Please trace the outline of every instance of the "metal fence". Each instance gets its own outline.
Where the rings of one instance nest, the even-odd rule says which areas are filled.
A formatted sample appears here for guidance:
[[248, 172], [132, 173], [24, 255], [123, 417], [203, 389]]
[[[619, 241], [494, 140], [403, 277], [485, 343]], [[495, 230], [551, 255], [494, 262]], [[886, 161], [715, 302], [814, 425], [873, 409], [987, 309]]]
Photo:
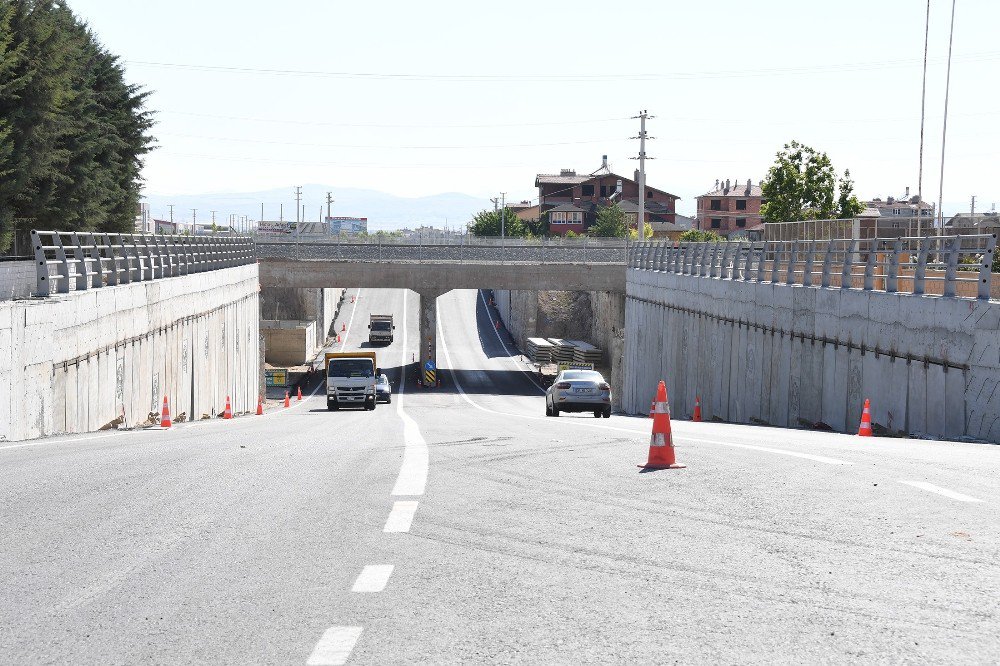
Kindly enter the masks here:
[[31, 235], [37, 274], [37, 295], [41, 296], [190, 274], [256, 263], [256, 253], [253, 239], [244, 236], [228, 235], [199, 236], [40, 231], [32, 230]]
[[251, 234], [257, 244], [278, 243], [340, 245], [369, 245], [442, 246], [457, 247], [468, 246], [491, 247], [520, 247], [625, 248], [628, 241], [622, 238], [592, 237], [587, 236], [536, 238], [487, 237], [468, 234], [394, 236], [389, 234], [350, 235], [277, 233], [257, 231]]
[[997, 241], [997, 235], [980, 235], [855, 239], [702, 243], [646, 242], [631, 245], [628, 255], [628, 268], [724, 279], [794, 285], [848, 288], [918, 294], [930, 294], [989, 299], [994, 279], [990, 272]]

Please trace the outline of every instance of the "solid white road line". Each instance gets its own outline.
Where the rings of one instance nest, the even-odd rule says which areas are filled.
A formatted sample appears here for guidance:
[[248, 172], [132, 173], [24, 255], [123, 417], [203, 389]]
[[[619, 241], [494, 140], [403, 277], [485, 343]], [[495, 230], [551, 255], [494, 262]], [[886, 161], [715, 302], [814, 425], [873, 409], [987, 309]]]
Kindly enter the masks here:
[[364, 593], [376, 593], [384, 590], [393, 571], [394, 565], [366, 565], [358, 577], [352, 589], [353, 592]]
[[346, 347], [347, 342], [352, 326], [355, 314], [356, 314], [358, 302], [360, 302], [361, 288], [358, 288], [350, 317], [343, 335], [342, 344], [340, 350], [342, 353]]
[[[443, 328], [439, 319], [438, 342], [452, 375], [456, 387], [462, 399], [475, 408], [487, 413], [508, 417], [513, 417], [530, 420], [545, 420], [550, 417], [528, 415], [497, 411], [481, 406], [467, 394], [458, 379], [445, 339]], [[718, 440], [677, 437], [680, 441], [687, 440], [750, 449], [808, 459], [832, 465], [852, 465], [853, 463], [833, 458], [798, 452], [772, 448], [726, 442]], [[588, 420], [570, 418], [561, 420], [562, 423], [575, 426], [628, 433], [637, 436], [645, 435], [645, 431], [593, 423]]]
[[[509, 349], [504, 342], [498, 330], [494, 327], [492, 327], [495, 334], [498, 340], [510, 359], [515, 363], [515, 365], [521, 372], [525, 373], [526, 377], [538, 388], [543, 396], [546, 392], [546, 389], [539, 384], [534, 378], [530, 372], [518, 365], [516, 360]], [[488, 313], [489, 311], [489, 306], [487, 302], [483, 291], [479, 289], [478, 293]]]
[[395, 501], [383, 531], [387, 533], [405, 533], [409, 531], [418, 505], [418, 501]]
[[363, 628], [356, 626], [333, 626], [326, 630], [316, 645], [307, 662], [308, 666], [338, 666], [346, 663], [357, 641], [362, 634]]
[[959, 493], [925, 482], [901, 479], [897, 479], [900, 483], [914, 487], [947, 497], [958, 501], [969, 502], [982, 502], [983, 500]]
[[120, 436], [131, 433], [160, 432], [164, 432], [168, 429], [158, 428], [145, 429], [132, 431], [118, 431], [111, 433], [96, 436], [65, 439], [42, 439], [23, 443], [0, 446], [0, 450], [5, 450], [29, 447], [58, 445], [63, 443], [84, 442]]
[[406, 322], [407, 304], [407, 293], [405, 290], [403, 299], [401, 375], [396, 405], [397, 413], [404, 423], [404, 457], [397, 480], [391, 494], [397, 496], [423, 495], [425, 491], [429, 462], [428, 448], [417, 424], [404, 410], [405, 375], [407, 346]]

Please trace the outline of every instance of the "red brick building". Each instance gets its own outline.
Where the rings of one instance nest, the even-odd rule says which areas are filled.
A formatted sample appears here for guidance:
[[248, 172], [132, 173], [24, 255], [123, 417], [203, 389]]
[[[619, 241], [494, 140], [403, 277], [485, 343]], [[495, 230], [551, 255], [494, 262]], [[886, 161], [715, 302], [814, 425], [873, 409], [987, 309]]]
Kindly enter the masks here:
[[[595, 223], [599, 208], [621, 202], [626, 209], [637, 212], [640, 194], [638, 183], [638, 170], [631, 179], [610, 171], [605, 154], [600, 168], [589, 174], [577, 174], [575, 170], [565, 169], [558, 174], [537, 174], [535, 184], [538, 189], [539, 209], [541, 213], [549, 213], [549, 230], [551, 234], [562, 235], [571, 230], [580, 234]], [[675, 220], [675, 203], [680, 198], [663, 190], [651, 187], [647, 183], [645, 192], [646, 222], [664, 222], [673, 224]], [[632, 212], [633, 223], [638, 215]]]
[[716, 232], [724, 236], [756, 227], [763, 222], [760, 212], [763, 201], [761, 186], [748, 179], [746, 183], [731, 184], [729, 180], [716, 182], [715, 189], [697, 198], [697, 228]]

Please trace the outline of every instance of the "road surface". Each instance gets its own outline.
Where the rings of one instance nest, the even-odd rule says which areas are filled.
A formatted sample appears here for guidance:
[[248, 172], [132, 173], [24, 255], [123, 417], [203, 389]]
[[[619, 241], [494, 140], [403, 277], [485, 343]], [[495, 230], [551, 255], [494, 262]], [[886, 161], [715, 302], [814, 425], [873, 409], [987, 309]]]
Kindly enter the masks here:
[[378, 356], [393, 381], [394, 401], [375, 410], [327, 412], [322, 393], [264, 416], [181, 424], [168, 431], [109, 433], [0, 445], [0, 586], [0, 663], [393, 663], [936, 662], [995, 663], [1000, 653], [1000, 447], [978, 444], [858, 438], [827, 433], [673, 421], [677, 455], [687, 469], [643, 473], [651, 421], [640, 417], [544, 416], [543, 400], [477, 291], [452, 292], [439, 299], [441, 390], [416, 387], [417, 302], [412, 292], [365, 290], [340, 315], [350, 329], [339, 350], [362, 347], [369, 312], [396, 313], [396, 340]]

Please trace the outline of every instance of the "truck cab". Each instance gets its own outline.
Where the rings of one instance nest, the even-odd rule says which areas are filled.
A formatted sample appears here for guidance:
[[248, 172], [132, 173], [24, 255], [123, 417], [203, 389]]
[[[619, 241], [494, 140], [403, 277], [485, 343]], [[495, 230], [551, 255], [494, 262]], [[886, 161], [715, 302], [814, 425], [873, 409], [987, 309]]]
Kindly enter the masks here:
[[342, 406], [362, 406], [367, 410], [374, 410], [376, 406], [376, 388], [377, 378], [380, 372], [376, 364], [376, 356], [374, 352], [358, 352], [326, 353], [326, 380], [327, 406], [329, 410], [337, 410]]

